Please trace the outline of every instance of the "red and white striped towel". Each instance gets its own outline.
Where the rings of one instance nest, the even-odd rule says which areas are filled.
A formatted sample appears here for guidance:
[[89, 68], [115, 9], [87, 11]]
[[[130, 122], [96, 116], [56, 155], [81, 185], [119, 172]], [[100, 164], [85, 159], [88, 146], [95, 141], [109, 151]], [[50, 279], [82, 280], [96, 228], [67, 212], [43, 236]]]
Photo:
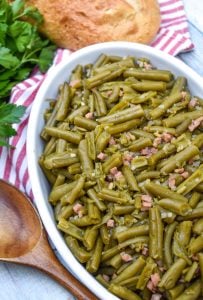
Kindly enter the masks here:
[[[20, 105], [23, 105], [27, 107], [26, 112], [20, 123], [14, 127], [16, 128], [18, 134], [14, 137], [10, 139], [10, 143], [15, 149], [0, 148], [0, 177], [12, 183], [21, 190], [33, 199], [32, 190], [31, 188], [27, 166], [26, 147], [26, 138], [27, 126], [32, 105], [36, 94], [46, 75], [43, 75], [35, 73], [28, 79], [14, 87], [11, 97], [10, 102]], [[159, 0], [161, 15], [161, 25], [158, 33], [151, 45], [174, 56], [183, 51], [190, 51], [194, 47], [190, 38], [190, 34], [188, 30], [187, 19], [184, 10], [182, 0]], [[55, 65], [65, 60], [71, 53], [67, 50], [58, 49], [52, 66], [49, 70], [54, 69]]]

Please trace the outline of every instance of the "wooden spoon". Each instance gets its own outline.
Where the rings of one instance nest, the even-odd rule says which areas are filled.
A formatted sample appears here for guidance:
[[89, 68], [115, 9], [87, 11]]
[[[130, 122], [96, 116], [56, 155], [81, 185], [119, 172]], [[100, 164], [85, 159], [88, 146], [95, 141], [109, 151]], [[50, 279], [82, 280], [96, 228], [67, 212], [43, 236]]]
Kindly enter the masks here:
[[35, 209], [27, 197], [15, 187], [8, 183], [0, 179], [0, 260], [2, 261], [11, 262], [33, 266], [48, 274], [55, 279], [70, 291], [77, 299], [84, 300], [97, 300], [98, 298], [91, 292], [60, 264], [55, 255], [48, 242], [45, 231], [43, 227], [40, 219]]

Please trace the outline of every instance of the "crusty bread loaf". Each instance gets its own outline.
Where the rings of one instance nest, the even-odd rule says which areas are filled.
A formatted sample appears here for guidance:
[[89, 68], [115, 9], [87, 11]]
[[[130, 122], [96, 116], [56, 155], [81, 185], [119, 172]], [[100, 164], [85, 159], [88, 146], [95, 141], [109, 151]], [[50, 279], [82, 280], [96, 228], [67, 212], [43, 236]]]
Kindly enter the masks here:
[[156, 0], [29, 0], [25, 3], [37, 7], [44, 17], [45, 21], [41, 29], [44, 34], [60, 47], [68, 48], [74, 50], [81, 48], [88, 45], [100, 42], [113, 41], [127, 41], [143, 43], [150, 43], [155, 36], [159, 28], [160, 22], [160, 17], [159, 6]]

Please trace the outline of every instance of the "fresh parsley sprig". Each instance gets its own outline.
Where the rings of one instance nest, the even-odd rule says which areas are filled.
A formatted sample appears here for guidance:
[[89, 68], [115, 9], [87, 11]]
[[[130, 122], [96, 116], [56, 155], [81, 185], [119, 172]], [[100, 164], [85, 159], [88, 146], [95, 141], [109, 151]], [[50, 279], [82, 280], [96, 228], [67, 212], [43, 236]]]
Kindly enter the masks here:
[[42, 73], [46, 72], [47, 68], [51, 65], [56, 47], [47, 39], [41, 36], [38, 30], [43, 21], [43, 17], [35, 7], [26, 7], [24, 0], [16, 0], [10, 3], [5, 0], [0, 0], [0, 101], [8, 101], [12, 87], [28, 77], [34, 66], [37, 65]]
[[26, 107], [22, 106], [18, 106], [14, 104], [3, 102], [5, 103], [0, 104], [0, 147], [5, 146], [9, 146], [8, 142], [8, 138], [13, 136], [16, 135], [16, 130], [11, 126], [14, 124], [19, 123], [21, 118], [23, 115], [25, 111]]

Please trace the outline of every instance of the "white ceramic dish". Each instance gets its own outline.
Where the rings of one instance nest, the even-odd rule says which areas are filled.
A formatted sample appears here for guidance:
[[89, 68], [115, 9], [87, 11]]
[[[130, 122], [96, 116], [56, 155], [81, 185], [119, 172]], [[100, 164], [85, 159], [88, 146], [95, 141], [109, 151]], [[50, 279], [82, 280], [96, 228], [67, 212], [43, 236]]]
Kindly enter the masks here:
[[50, 71], [40, 88], [33, 105], [29, 121], [27, 140], [27, 145], [28, 165], [30, 178], [36, 205], [42, 220], [51, 240], [58, 251], [65, 265], [80, 281], [90, 289], [102, 300], [116, 300], [118, 298], [111, 294], [90, 275], [81, 264], [77, 261], [69, 250], [56, 226], [51, 206], [48, 202], [49, 186], [44, 175], [41, 170], [38, 164], [38, 158], [43, 150], [43, 143], [40, 137], [40, 132], [44, 125], [43, 114], [48, 105], [47, 98], [54, 98], [57, 93], [58, 86], [68, 78], [72, 69], [78, 64], [86, 65], [85, 64], [94, 62], [101, 53], [124, 56], [130, 55], [138, 57], [146, 57], [150, 59], [153, 65], [161, 69], [167, 69], [176, 75], [182, 75], [187, 77], [189, 88], [193, 95], [199, 96], [203, 96], [203, 79], [181, 61], [151, 47], [135, 43], [121, 42], [111, 42], [107, 43], [93, 45], [82, 49], [70, 55], [66, 62], [59, 64], [51, 73]]

